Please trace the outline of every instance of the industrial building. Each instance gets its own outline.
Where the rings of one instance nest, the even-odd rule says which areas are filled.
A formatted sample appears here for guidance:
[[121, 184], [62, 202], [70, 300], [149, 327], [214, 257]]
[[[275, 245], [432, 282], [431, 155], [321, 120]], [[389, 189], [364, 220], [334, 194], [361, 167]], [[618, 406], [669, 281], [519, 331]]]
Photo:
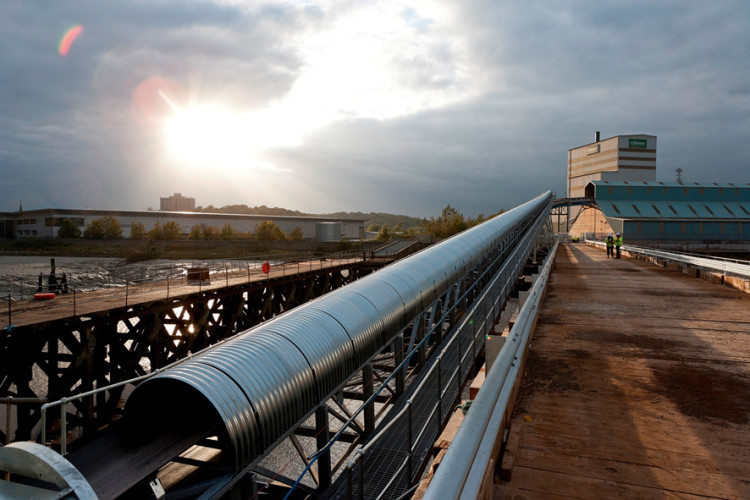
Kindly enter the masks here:
[[682, 242], [717, 247], [739, 244], [750, 240], [750, 183], [690, 183], [643, 181], [592, 181], [585, 188], [584, 196], [594, 200], [595, 206], [584, 209], [569, 231], [575, 236], [602, 239], [609, 233], [621, 232], [626, 243], [654, 246], [681, 246]]
[[95, 219], [107, 216], [117, 219], [123, 229], [123, 237], [130, 238], [132, 223], [142, 223], [146, 231], [150, 230], [158, 223], [163, 224], [169, 221], [176, 222], [181, 226], [184, 236], [188, 235], [193, 226], [204, 224], [219, 230], [226, 224], [230, 224], [235, 231], [254, 234], [259, 224], [269, 220], [274, 222], [287, 234], [296, 227], [300, 227], [304, 239], [323, 241], [360, 240], [364, 238], [365, 221], [361, 219], [297, 216], [283, 216], [153, 211], [129, 211], [58, 209], [39, 209], [5, 213], [0, 213], [0, 236], [7, 238], [55, 238], [63, 219], [70, 219], [82, 230]]
[[656, 181], [656, 154], [657, 140], [656, 136], [640, 134], [615, 136], [604, 140], [600, 140], [600, 132], [595, 132], [595, 142], [568, 150], [567, 173], [567, 198], [576, 198], [585, 196], [585, 189], [590, 181]]

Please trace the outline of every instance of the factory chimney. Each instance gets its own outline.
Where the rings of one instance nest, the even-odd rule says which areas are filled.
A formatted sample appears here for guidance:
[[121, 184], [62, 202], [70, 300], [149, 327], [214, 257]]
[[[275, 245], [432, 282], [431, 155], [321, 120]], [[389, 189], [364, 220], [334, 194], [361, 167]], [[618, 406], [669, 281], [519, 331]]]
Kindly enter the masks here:
[[595, 142], [599, 142], [600, 140], [600, 131], [596, 131], [595, 134]]

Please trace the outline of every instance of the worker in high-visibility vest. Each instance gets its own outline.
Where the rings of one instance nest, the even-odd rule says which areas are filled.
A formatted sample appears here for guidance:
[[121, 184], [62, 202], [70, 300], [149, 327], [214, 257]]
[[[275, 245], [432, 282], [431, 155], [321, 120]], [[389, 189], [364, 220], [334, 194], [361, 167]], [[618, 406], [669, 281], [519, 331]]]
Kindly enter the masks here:
[[616, 250], [616, 258], [620, 260], [621, 251], [621, 247], [623, 243], [623, 239], [620, 233], [616, 233], [616, 238], [614, 243]]
[[606, 238], [605, 240], [607, 249], [607, 258], [614, 257], [614, 240], [615, 242], [613, 235], [610, 233]]

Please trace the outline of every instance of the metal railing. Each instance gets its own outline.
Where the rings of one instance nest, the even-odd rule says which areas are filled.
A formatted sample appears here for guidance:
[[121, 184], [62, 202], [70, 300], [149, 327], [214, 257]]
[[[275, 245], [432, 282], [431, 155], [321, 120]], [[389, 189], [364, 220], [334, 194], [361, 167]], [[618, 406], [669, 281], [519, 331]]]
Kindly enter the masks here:
[[509, 408], [513, 403], [511, 395], [521, 370], [520, 363], [529, 341], [558, 246], [557, 241], [548, 255], [547, 259], [522, 307], [505, 343], [486, 376], [485, 381], [436, 472], [424, 496], [424, 500], [440, 500], [478, 497], [486, 471], [497, 448], [498, 439], [502, 438], [505, 429], [504, 420]]
[[[481, 347], [486, 336], [494, 326], [496, 319], [501, 313], [503, 304], [515, 285], [519, 270], [532, 251], [544, 218], [540, 216], [515, 249], [463, 317], [461, 322], [450, 335], [438, 356], [425, 373], [422, 379], [403, 408], [390, 419], [389, 423], [362, 448], [355, 455], [346, 466], [347, 498], [365, 498], [364, 462], [369, 451], [373, 449], [388, 431], [396, 425], [404, 425], [409, 432], [404, 444], [405, 458], [384, 488], [373, 498], [382, 499], [405, 472], [410, 482], [416, 469], [413, 459], [417, 448], [431, 445], [437, 436], [430, 433], [430, 428], [440, 429], [443, 418], [452, 410], [452, 404], [460, 392], [463, 381], [468, 374], [471, 361]], [[433, 407], [423, 422], [416, 422], [413, 416], [413, 407], [420, 397], [432, 401]], [[397, 367], [391, 377], [408, 364], [410, 359], [429, 340], [436, 328], [432, 328], [412, 351], [409, 357]], [[458, 300], [457, 304], [476, 291], [472, 285]], [[455, 304], [437, 324], [442, 323], [455, 309]], [[436, 394], [427, 394], [427, 389], [435, 390], [434, 381], [438, 381]], [[358, 465], [358, 470], [356, 480], [354, 470]], [[369, 403], [369, 399], [360, 411]], [[390, 376], [383, 385], [388, 383]]]
[[[0, 309], [0, 327], [10, 327], [13, 323], [13, 316], [30, 310], [37, 311], [68, 310], [75, 316], [80, 312], [80, 308], [86, 304], [109, 300], [107, 308], [116, 307], [112, 300], [120, 299], [125, 307], [131, 304], [140, 296], [161, 292], [167, 298], [189, 291], [220, 288], [245, 277], [247, 282], [264, 275], [262, 268], [263, 261], [259, 260], [246, 261], [237, 259], [208, 262], [195, 260], [192, 265], [197, 268], [208, 269], [210, 279], [188, 280], [187, 267], [184, 263], [180, 265], [154, 266], [148, 273], [144, 270], [139, 277], [132, 274], [124, 274], [121, 279], [110, 279], [106, 286], [93, 290], [81, 291], [76, 284], [75, 278], [70, 278], [68, 282], [71, 300], [60, 300], [66, 295], [59, 295], [57, 301], [43, 302], [35, 302], [23, 301], [23, 298], [32, 299], [30, 294], [6, 294], [7, 308]], [[267, 259], [274, 275], [284, 277], [301, 271], [318, 270], [334, 267], [362, 260], [365, 255], [362, 251], [346, 251], [315, 258], [310, 254], [287, 254]]]
[[197, 352], [191, 353], [180, 359], [170, 364], [155, 370], [150, 373], [95, 389], [69, 397], [46, 403], [41, 406], [41, 444], [47, 446], [47, 410], [56, 406], [60, 406], [60, 451], [61, 455], [67, 454], [67, 435], [68, 431], [67, 420], [67, 403], [89, 397], [92, 397], [100, 393], [113, 390], [129, 384], [134, 384], [154, 376], [166, 370], [184, 362], [210, 349], [227, 342], [231, 338], [227, 338], [220, 341]]
[[[724, 274], [730, 274], [746, 278], [750, 278], [750, 261], [709, 256], [699, 256], [695, 254], [679, 252], [672, 252], [637, 246], [629, 245], [623, 245], [622, 250], [635, 255], [672, 261], [690, 265], [712, 271], [720, 272]], [[604, 242], [593, 240], [584, 240], [588, 245], [604, 248], [606, 247]]]

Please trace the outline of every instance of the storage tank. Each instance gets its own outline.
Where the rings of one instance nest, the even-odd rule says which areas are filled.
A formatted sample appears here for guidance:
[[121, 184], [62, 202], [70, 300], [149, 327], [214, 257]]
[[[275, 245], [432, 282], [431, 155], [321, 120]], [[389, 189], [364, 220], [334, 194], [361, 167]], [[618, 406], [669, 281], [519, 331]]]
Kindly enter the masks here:
[[342, 234], [342, 224], [339, 222], [318, 222], [316, 225], [316, 241], [321, 242], [336, 242], [341, 240]]

